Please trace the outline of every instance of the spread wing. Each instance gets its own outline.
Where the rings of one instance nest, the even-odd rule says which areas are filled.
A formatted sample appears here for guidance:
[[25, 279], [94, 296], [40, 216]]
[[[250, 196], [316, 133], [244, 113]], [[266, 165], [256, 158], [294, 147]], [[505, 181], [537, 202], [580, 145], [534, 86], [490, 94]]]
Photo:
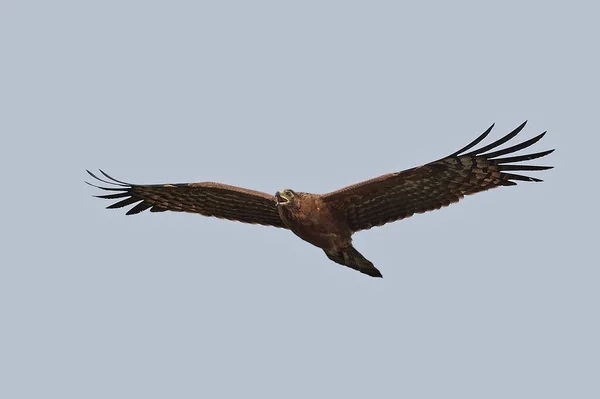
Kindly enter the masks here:
[[122, 182], [111, 177], [100, 170], [107, 180], [98, 177], [89, 171], [87, 171], [92, 177], [99, 181], [110, 185], [110, 187], [103, 187], [87, 183], [103, 190], [116, 192], [111, 194], [97, 196], [98, 198], [111, 199], [119, 199], [119, 201], [107, 207], [110, 209], [123, 207], [136, 204], [125, 214], [130, 215], [150, 209], [150, 212], [158, 212], [169, 211], [197, 213], [206, 216], [210, 216], [242, 222], [286, 228], [280, 218], [276, 205], [276, 198], [265, 193], [212, 182], [199, 183], [148, 185], [139, 185]]
[[490, 144], [469, 152], [489, 134], [494, 124], [474, 141], [458, 151], [446, 157], [428, 164], [400, 172], [385, 175], [324, 195], [323, 199], [339, 209], [345, 210], [348, 222], [354, 232], [409, 217], [416, 213], [422, 213], [440, 208], [459, 201], [465, 196], [501, 186], [516, 185], [516, 181], [526, 181], [539, 182], [543, 180], [513, 173], [515, 171], [537, 171], [553, 168], [548, 166], [522, 165], [517, 162], [535, 159], [550, 154], [553, 150], [517, 156], [501, 157], [533, 145], [543, 137], [545, 132], [531, 139], [504, 149], [490, 151], [514, 138], [525, 127], [526, 121], [509, 134]]

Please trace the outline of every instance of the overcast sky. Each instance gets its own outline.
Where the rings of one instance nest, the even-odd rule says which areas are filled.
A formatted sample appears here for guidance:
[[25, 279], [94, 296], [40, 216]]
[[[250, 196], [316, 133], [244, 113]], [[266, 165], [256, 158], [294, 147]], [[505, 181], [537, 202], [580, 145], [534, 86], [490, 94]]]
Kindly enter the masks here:
[[[489, 7], [481, 2], [291, 1], [1, 1], [0, 6], [0, 111], [2, 194], [0, 290], [0, 398], [599, 398], [600, 352], [597, 178], [600, 72], [598, 6], [590, 2], [505, 1]], [[492, 141], [529, 119], [521, 140], [549, 130], [533, 150], [558, 149], [535, 164], [555, 165], [553, 170], [533, 173], [544, 183], [525, 183], [472, 196], [450, 207], [356, 234], [354, 246], [381, 270], [385, 279], [373, 279], [327, 260], [323, 252], [284, 230], [175, 213], [125, 215], [125, 210], [104, 210], [111, 202], [91, 197], [99, 192], [84, 184], [87, 169], [102, 168], [116, 178], [137, 183], [222, 182], [272, 193], [281, 188], [323, 193], [379, 175], [426, 163], [458, 150], [496, 121]]]

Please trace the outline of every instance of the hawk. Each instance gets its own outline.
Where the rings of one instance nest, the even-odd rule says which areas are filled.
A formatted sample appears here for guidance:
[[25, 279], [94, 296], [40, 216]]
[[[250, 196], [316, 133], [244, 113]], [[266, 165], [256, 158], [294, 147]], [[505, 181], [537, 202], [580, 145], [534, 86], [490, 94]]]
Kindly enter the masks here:
[[459, 201], [465, 196], [499, 187], [516, 185], [516, 181], [542, 182], [536, 178], [513, 173], [517, 171], [537, 171], [551, 169], [551, 166], [524, 165], [519, 163], [546, 156], [555, 150], [550, 150], [523, 155], [504, 156], [526, 148], [538, 142], [546, 132], [518, 144], [502, 149], [497, 148], [515, 137], [525, 126], [526, 121], [510, 133], [492, 143], [473, 150], [492, 131], [493, 125], [471, 143], [448, 156], [424, 165], [374, 178], [322, 195], [283, 189], [272, 195], [261, 192], [214, 182], [146, 185], [131, 184], [113, 178], [101, 170], [104, 179], [87, 170], [93, 178], [111, 186], [105, 187], [85, 182], [93, 186], [113, 193], [96, 197], [119, 201], [107, 207], [111, 209], [134, 205], [126, 214], [136, 214], [148, 209], [152, 212], [170, 211], [195, 213], [230, 220], [289, 229], [302, 239], [322, 249], [330, 260], [373, 277], [382, 277], [381, 272], [352, 246], [352, 235], [356, 232], [406, 218], [416, 214], [439, 209]]

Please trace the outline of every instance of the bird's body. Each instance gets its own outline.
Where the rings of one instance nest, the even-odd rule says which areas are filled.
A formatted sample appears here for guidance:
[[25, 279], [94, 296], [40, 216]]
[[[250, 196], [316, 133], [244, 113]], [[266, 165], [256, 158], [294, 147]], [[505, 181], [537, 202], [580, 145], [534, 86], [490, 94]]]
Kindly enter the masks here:
[[332, 249], [346, 246], [351, 244], [351, 238], [352, 232], [345, 221], [342, 212], [333, 208], [324, 202], [320, 195], [316, 195], [307, 193], [297, 193], [294, 197], [295, 199], [293, 203], [288, 205], [278, 204], [278, 212], [284, 224], [298, 236], [304, 240], [318, 247], [325, 249]]
[[276, 192], [277, 205], [280, 217], [286, 226], [295, 234], [302, 239], [324, 250], [325, 254], [333, 261], [348, 266], [375, 277], [381, 277], [381, 273], [352, 246], [352, 231], [348, 224], [343, 211], [324, 201], [323, 196], [307, 193], [296, 193], [289, 189]]
[[355, 232], [440, 208], [459, 201], [464, 196], [502, 186], [516, 185], [515, 181], [542, 181], [536, 178], [510, 173], [514, 171], [537, 171], [552, 168], [547, 166], [523, 165], [517, 163], [549, 155], [553, 150], [517, 156], [498, 158], [528, 147], [540, 140], [545, 133], [514, 146], [489, 152], [516, 136], [524, 127], [524, 123], [511, 133], [492, 143], [477, 150], [468, 152], [488, 135], [494, 125], [471, 143], [455, 153], [441, 159], [421, 166], [382, 176], [323, 195], [282, 190], [273, 195], [218, 183], [201, 183], [146, 185], [135, 185], [116, 180], [101, 171], [109, 180], [102, 179], [87, 171], [91, 176], [114, 187], [96, 187], [116, 193], [100, 196], [101, 198], [121, 200], [107, 208], [116, 208], [136, 204], [126, 214], [135, 214], [150, 208], [150, 212], [174, 211], [198, 213], [204, 215], [289, 229], [300, 238], [324, 250], [329, 259], [374, 277], [381, 277], [381, 273], [352, 246], [352, 236]]

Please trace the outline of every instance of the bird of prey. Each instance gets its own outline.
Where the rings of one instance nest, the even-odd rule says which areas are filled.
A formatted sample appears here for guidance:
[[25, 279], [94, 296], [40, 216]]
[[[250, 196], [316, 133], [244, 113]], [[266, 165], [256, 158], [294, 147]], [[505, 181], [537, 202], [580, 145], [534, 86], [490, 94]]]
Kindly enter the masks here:
[[330, 193], [320, 195], [285, 189], [277, 191], [274, 195], [214, 182], [146, 185], [131, 184], [113, 178], [100, 170], [105, 180], [88, 171], [93, 178], [111, 186], [103, 187], [86, 182], [93, 186], [113, 193], [96, 197], [120, 200], [106, 208], [119, 208], [136, 204], [125, 214], [132, 215], [148, 209], [152, 212], [172, 211], [193, 213], [236, 221], [277, 227], [290, 230], [302, 239], [322, 249], [330, 260], [373, 277], [382, 277], [380, 271], [351, 245], [353, 233], [443, 207], [457, 202], [465, 196], [502, 186], [516, 185], [516, 181], [540, 182], [540, 179], [512, 173], [516, 171], [538, 171], [553, 168], [549, 166], [525, 165], [519, 163], [549, 155], [553, 150], [522, 155], [504, 156], [529, 147], [541, 139], [546, 132], [523, 142], [503, 149], [497, 148], [515, 137], [525, 126], [526, 121], [512, 132], [488, 145], [472, 150], [492, 131], [493, 125], [471, 143], [448, 156], [421, 166], [367, 180]]

